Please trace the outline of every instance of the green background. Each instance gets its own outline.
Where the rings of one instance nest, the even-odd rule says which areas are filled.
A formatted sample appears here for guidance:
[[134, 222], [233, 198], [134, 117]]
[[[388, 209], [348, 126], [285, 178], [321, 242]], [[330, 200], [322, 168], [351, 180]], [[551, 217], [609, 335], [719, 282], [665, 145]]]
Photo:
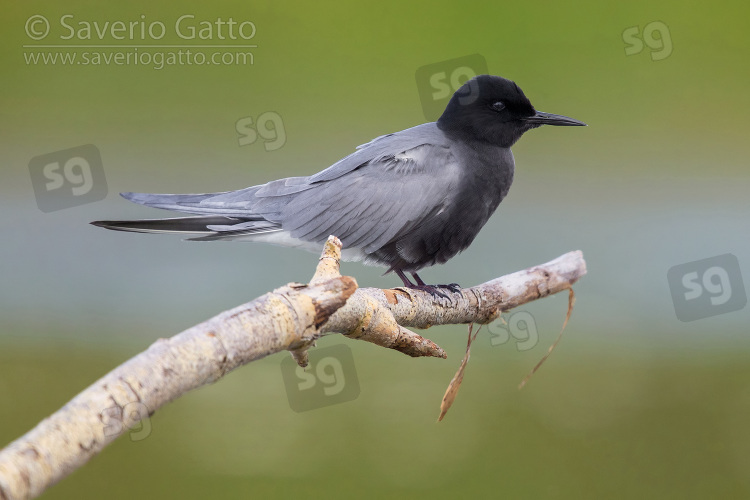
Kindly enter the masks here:
[[[514, 148], [518, 173], [512, 191], [470, 249], [447, 264], [424, 271], [425, 281], [471, 285], [582, 249], [590, 272], [576, 287], [578, 302], [561, 345], [522, 392], [515, 387], [553, 341], [565, 317], [566, 296], [552, 297], [521, 308], [533, 316], [540, 343], [522, 352], [512, 342], [493, 346], [486, 331], [479, 334], [459, 397], [444, 421], [436, 425], [440, 399], [464, 352], [466, 327], [436, 327], [425, 333], [448, 351], [448, 360], [414, 359], [350, 340], [361, 390], [357, 400], [302, 413], [290, 410], [281, 374], [281, 353], [238, 370], [218, 383], [187, 395], [154, 414], [147, 440], [121, 439], [45, 494], [47, 498], [283, 498], [287, 497], [438, 498], [505, 496], [512, 498], [750, 498], [750, 334], [750, 308], [683, 324], [676, 318], [667, 281], [669, 267], [726, 253], [734, 253], [745, 273], [750, 267], [747, 116], [750, 44], [747, 3], [630, 2], [626, 4], [526, 2], [311, 3], [217, 1], [203, 4], [135, 2], [120, 5], [65, 1], [5, 4], [1, 21], [0, 146], [0, 446], [11, 442], [99, 377], [153, 342], [290, 281], [307, 281], [317, 260], [315, 254], [246, 243], [197, 244], [174, 237], [106, 232], [87, 224], [90, 220], [163, 215], [120, 199], [117, 191], [205, 192], [229, 190], [320, 170], [374, 137], [424, 122], [415, 73], [422, 66], [477, 53], [485, 57], [490, 72], [515, 80], [539, 110], [571, 116], [590, 124], [586, 129], [548, 127], [530, 132]], [[257, 27], [253, 66], [75, 66], [26, 64], [24, 26], [30, 15], [44, 15], [54, 26], [49, 42], [60, 44], [59, 18], [69, 13], [75, 21], [160, 20], [169, 28], [180, 15], [253, 21]], [[109, 193], [102, 201], [45, 214], [37, 207], [27, 165], [34, 156], [92, 143], [101, 151]], [[267, 152], [261, 142], [239, 146], [236, 121], [271, 111], [281, 117], [287, 138], [282, 148]], [[666, 24], [673, 53], [652, 61], [650, 47], [628, 57], [623, 32], [656, 21]], [[363, 286], [394, 287], [399, 281], [357, 263], [342, 266]], [[319, 348], [346, 340], [327, 336]], [[169, 34], [161, 43], [188, 43]]]

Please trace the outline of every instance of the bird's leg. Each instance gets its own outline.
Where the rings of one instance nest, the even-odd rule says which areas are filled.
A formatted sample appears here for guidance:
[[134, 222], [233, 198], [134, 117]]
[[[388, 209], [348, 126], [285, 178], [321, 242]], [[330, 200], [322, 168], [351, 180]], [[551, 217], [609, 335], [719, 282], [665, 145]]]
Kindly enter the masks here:
[[394, 269], [394, 270], [403, 283], [406, 288], [414, 288], [415, 286], [404, 273], [404, 272], [398, 269]]
[[417, 285], [421, 286], [425, 286], [426, 285], [416, 272], [413, 272], [411, 273], [417, 284]]

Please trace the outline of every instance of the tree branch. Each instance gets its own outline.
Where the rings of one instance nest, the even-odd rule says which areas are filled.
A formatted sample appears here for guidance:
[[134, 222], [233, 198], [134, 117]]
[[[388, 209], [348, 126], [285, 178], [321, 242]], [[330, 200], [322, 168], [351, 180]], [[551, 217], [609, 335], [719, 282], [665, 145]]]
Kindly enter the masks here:
[[82, 465], [106, 446], [166, 403], [197, 387], [217, 381], [233, 369], [276, 352], [288, 349], [301, 366], [307, 365], [307, 351], [320, 336], [330, 333], [341, 333], [351, 338], [367, 341], [414, 356], [447, 357], [441, 347], [404, 327], [427, 328], [436, 324], [488, 323], [511, 308], [569, 288], [587, 272], [581, 252], [570, 252], [548, 263], [493, 280], [484, 284], [456, 292], [446, 292], [447, 298], [436, 298], [424, 292], [407, 289], [358, 289], [355, 279], [339, 275], [341, 243], [332, 236], [326, 244], [315, 274], [309, 284], [289, 284], [250, 302], [224, 312], [169, 339], [159, 339], [145, 351], [111, 371], [29, 432], [0, 451], [0, 500], [33, 498]]

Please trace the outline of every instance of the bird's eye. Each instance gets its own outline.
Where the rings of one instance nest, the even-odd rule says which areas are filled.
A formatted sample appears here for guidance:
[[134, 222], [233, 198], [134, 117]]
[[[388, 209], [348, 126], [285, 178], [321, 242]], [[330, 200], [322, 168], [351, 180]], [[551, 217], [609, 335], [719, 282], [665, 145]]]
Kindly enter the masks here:
[[494, 111], [501, 111], [505, 109], [505, 105], [503, 102], [497, 101], [499, 102], [496, 102], [491, 106]]

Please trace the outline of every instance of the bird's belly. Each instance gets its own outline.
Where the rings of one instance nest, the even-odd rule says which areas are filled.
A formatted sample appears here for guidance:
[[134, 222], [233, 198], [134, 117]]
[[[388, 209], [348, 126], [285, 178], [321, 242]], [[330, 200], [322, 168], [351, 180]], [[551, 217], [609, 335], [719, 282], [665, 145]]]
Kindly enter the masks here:
[[492, 213], [487, 206], [478, 206], [465, 210], [456, 210], [439, 214], [429, 220], [422, 223], [370, 255], [382, 264], [395, 269], [415, 272], [422, 268], [444, 263], [462, 251], [469, 247]]
[[[238, 241], [260, 242], [290, 248], [297, 248], [320, 254], [323, 249], [324, 243], [307, 241], [297, 238], [293, 238], [288, 231], [275, 231], [271, 232], [248, 235], [244, 237], [240, 236], [235, 239]], [[362, 261], [367, 264], [377, 264], [368, 259], [368, 255], [361, 249], [357, 248], [343, 248], [341, 254], [342, 260], [351, 262]]]

